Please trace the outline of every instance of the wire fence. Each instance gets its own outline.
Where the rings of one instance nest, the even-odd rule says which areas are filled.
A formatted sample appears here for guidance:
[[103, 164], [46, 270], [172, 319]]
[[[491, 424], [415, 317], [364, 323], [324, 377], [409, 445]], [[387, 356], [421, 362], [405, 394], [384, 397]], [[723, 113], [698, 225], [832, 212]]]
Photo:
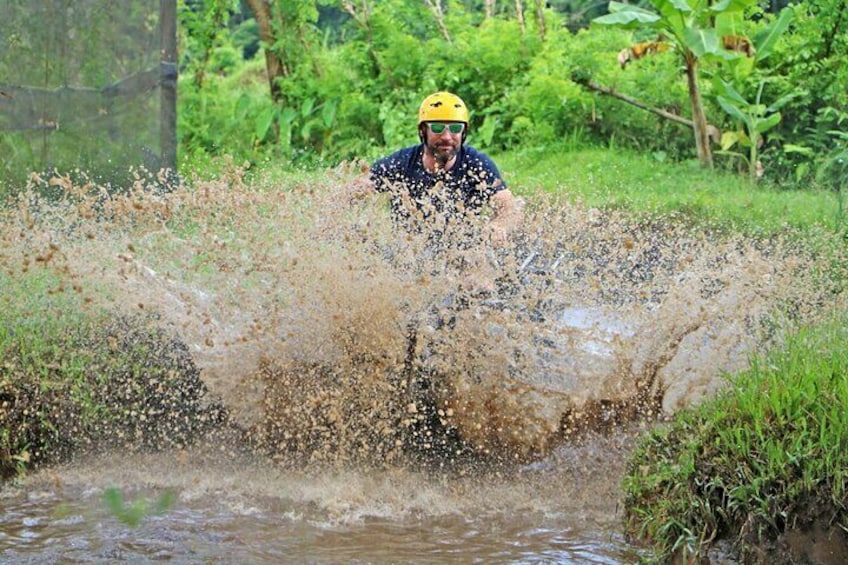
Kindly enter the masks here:
[[2, 159], [1, 179], [8, 184], [20, 182], [33, 172], [66, 175], [82, 174], [100, 182], [119, 183], [128, 178], [130, 170], [144, 168], [152, 172], [176, 169], [176, 87], [177, 77], [176, 0], [5, 0], [0, 5], [0, 152]]

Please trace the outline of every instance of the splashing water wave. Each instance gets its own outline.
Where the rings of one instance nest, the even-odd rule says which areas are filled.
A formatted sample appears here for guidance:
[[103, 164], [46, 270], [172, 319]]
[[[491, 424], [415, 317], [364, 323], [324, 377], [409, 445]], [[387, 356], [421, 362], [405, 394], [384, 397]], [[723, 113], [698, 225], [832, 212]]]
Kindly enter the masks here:
[[[632, 441], [641, 428], [713, 395], [725, 384], [724, 374], [746, 367], [749, 356], [779, 341], [781, 324], [812, 320], [830, 297], [817, 276], [816, 258], [796, 248], [791, 238], [754, 241], [692, 228], [670, 217], [641, 220], [540, 195], [531, 198], [522, 227], [506, 248], [461, 245], [434, 250], [428, 237], [398, 232], [380, 201], [352, 198], [347, 188], [358, 172], [342, 168], [307, 180], [279, 182], [233, 167], [219, 178], [161, 190], [161, 183], [140, 174], [135, 187], [121, 193], [61, 177], [38, 179], [0, 218], [3, 262], [7, 281], [25, 280], [23, 291], [7, 284], [3, 304], [20, 308], [63, 295], [81, 311], [108, 312], [120, 321], [145, 312], [145, 320], [184, 344], [213, 400], [226, 407], [231, 424], [220, 424], [209, 446], [143, 453], [102, 454], [32, 476], [25, 492], [1, 491], [0, 542], [14, 555], [76, 555], [82, 559], [122, 555], [194, 559], [226, 554], [239, 561], [274, 562], [282, 555], [303, 559], [450, 560], [453, 550], [461, 563], [470, 554], [496, 561], [533, 556], [565, 562], [632, 562], [634, 558], [616, 532], [618, 485]], [[131, 491], [179, 490], [180, 510], [142, 526], [141, 538], [113, 529], [100, 540], [102, 518], [91, 502], [105, 483]], [[493, 278], [497, 292], [478, 293], [473, 281]], [[121, 344], [119, 334], [103, 343]]]
[[[109, 195], [104, 189], [59, 178], [40, 182], [54, 190], [51, 198], [25, 193], [3, 223], [10, 263], [53, 271], [91, 305], [119, 312], [149, 311], [186, 342], [208, 388], [226, 405], [255, 448], [279, 459], [313, 461], [394, 460], [412, 451], [454, 461], [466, 456], [521, 462], [539, 460], [570, 438], [640, 419], [655, 419], [699, 402], [723, 386], [723, 373], [744, 368], [749, 356], [768, 344], [787, 303], [796, 319], [810, 315], [818, 298], [809, 260], [780, 241], [765, 244], [693, 230], [670, 218], [638, 221], [537, 195], [528, 208], [522, 229], [506, 248], [490, 248], [482, 240], [474, 245], [444, 245], [434, 252], [431, 238], [397, 231], [380, 201], [351, 199], [346, 187], [352, 173], [341, 168], [321, 178], [278, 186], [264, 179], [249, 180], [237, 166], [217, 181], [200, 180], [165, 191], [151, 189], [143, 176], [127, 194]], [[485, 277], [496, 280], [498, 292], [481, 296], [468, 281]]]

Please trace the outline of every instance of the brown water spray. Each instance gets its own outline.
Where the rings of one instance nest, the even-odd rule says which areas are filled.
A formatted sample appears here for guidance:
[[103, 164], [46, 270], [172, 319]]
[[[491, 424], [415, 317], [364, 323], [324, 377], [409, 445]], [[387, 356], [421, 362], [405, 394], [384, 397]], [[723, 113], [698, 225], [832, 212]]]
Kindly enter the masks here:
[[[40, 268], [56, 282], [33, 292], [74, 293], [84, 306], [128, 314], [143, 311], [186, 343], [210, 393], [221, 399], [253, 448], [283, 462], [394, 461], [414, 453], [450, 460], [469, 458], [524, 462], [540, 458], [588, 431], [609, 430], [637, 419], [654, 420], [706, 399], [723, 385], [723, 372], [744, 368], [749, 355], [770, 344], [781, 316], [800, 322], [814, 316], [822, 297], [810, 259], [782, 241], [756, 242], [687, 228], [673, 217], [640, 220], [540, 195], [530, 199], [523, 225], [505, 250], [484, 244], [446, 246], [434, 253], [430, 236], [398, 231], [379, 199], [351, 199], [347, 188], [356, 173], [343, 168], [309, 180], [277, 183], [234, 166], [215, 180], [200, 179], [163, 189], [157, 179], [139, 173], [136, 184], [123, 192], [63, 177], [37, 178], [2, 218], [3, 265], [10, 277], [29, 277]], [[497, 292], [479, 293], [474, 281], [495, 279]]]

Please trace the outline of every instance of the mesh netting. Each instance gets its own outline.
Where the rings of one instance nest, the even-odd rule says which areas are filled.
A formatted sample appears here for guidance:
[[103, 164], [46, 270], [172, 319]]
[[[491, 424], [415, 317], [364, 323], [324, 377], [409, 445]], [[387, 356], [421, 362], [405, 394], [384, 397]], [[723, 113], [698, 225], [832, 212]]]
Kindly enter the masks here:
[[29, 172], [69, 174], [80, 171], [100, 181], [114, 181], [126, 176], [131, 167], [144, 167], [152, 171], [175, 166], [176, 36], [175, 0], [4, 0], [0, 5], [0, 151], [3, 155], [1, 177], [8, 182], [25, 178]]

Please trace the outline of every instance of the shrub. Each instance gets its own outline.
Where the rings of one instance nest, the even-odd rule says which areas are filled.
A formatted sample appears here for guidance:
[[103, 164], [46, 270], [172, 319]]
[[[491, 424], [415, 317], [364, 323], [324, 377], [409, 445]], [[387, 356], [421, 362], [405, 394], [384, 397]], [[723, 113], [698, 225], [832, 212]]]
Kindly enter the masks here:
[[71, 317], [52, 324], [36, 318], [22, 320], [6, 319], [0, 330], [0, 349], [4, 362], [0, 369], [0, 418], [3, 422], [3, 431], [0, 435], [0, 479], [20, 472], [28, 466], [65, 460], [85, 450], [111, 448], [144, 450], [186, 446], [204, 432], [225, 421], [226, 415], [223, 405], [210, 399], [185, 344], [143, 318], [113, 317], [104, 316], [95, 318]]

